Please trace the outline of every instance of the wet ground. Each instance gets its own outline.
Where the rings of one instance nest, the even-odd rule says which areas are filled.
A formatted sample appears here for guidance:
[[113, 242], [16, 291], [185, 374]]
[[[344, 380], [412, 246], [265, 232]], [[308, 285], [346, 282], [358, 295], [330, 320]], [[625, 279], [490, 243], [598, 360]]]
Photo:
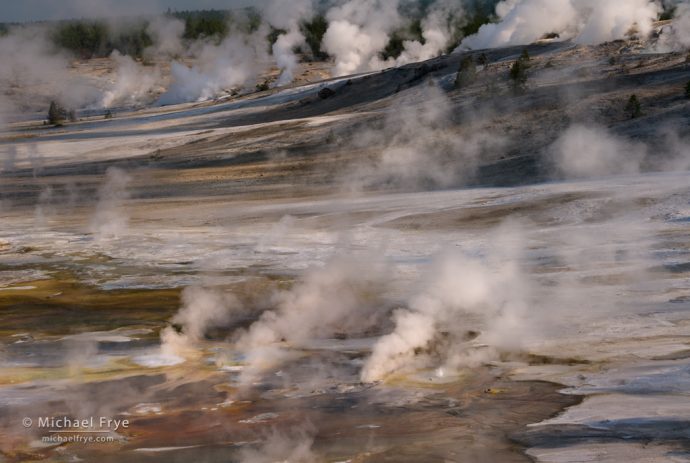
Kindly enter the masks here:
[[[100, 240], [82, 230], [84, 208], [47, 215], [42, 227], [30, 227], [24, 208], [8, 212], [0, 264], [5, 279], [0, 294], [3, 370], [0, 376], [4, 459], [8, 461], [89, 459], [128, 461], [244, 460], [248, 448], [265, 455], [272, 442], [303, 442], [319, 461], [529, 461], [523, 449], [546, 459], [564, 445], [601, 445], [628, 436], [630, 445], [651, 439], [665, 452], [683, 452], [683, 432], [654, 422], [683, 423], [684, 411], [676, 406], [664, 411], [664, 400], [678, 401], [689, 391], [679, 379], [687, 365], [687, 304], [690, 296], [685, 263], [688, 192], [685, 174], [658, 174], [644, 176], [507, 189], [488, 189], [288, 201], [178, 202], [167, 209], [144, 200], [128, 200], [121, 206], [133, 220], [120, 236]], [[533, 280], [535, 299], [524, 319], [540, 329], [526, 332], [520, 348], [443, 372], [432, 366], [375, 384], [361, 384], [359, 372], [377, 337], [392, 329], [386, 320], [368, 331], [282, 346], [286, 359], [266, 369], [248, 385], [240, 377], [248, 362], [235, 350], [232, 333], [255, 322], [270, 305], [270, 293], [295, 286], [305, 270], [342, 251], [379, 255], [391, 265], [391, 275], [376, 299], [385, 313], [406, 298], [441, 249], [460, 248], [469, 253], [490, 253], [495, 239], [492, 230], [506, 223], [518, 223], [521, 265]], [[220, 330], [211, 330], [183, 363], [169, 362], [159, 352], [159, 334], [180, 307], [180, 290], [194, 284], [220, 288], [241, 298], [246, 309]], [[47, 446], [37, 443], [42, 432], [21, 427], [21, 418], [47, 415], [128, 417], [132, 425], [109, 444]], [[627, 398], [619, 406], [614, 399], [584, 409], [581, 419], [556, 421], [529, 428], [592, 394], [595, 399], [603, 393]], [[651, 425], [644, 414], [596, 425], [586, 411], [607, 407], [608, 418], [639, 397], [655, 418]], [[458, 321], [480, 334], [492, 321], [470, 318]], [[217, 212], [211, 224], [198, 225], [209, 209]], [[470, 352], [490, 348], [482, 343], [469, 343]], [[637, 387], [647, 373], [656, 379]], [[573, 385], [570, 395], [559, 384]]]
[[[550, 44], [531, 47], [534, 69], [569, 69], [587, 60], [589, 70], [568, 83], [548, 72], [534, 75], [534, 88], [523, 95], [488, 96], [481, 80], [472, 89], [450, 90], [460, 56], [444, 57], [423, 65], [223, 101], [125, 112], [108, 121], [95, 117], [54, 130], [31, 121], [14, 124], [1, 138], [0, 200], [0, 461], [328, 461], [332, 462], [529, 461], [688, 461], [690, 282], [690, 192], [688, 172], [652, 173], [550, 183], [537, 154], [569, 121], [592, 116], [620, 132], [646, 139], [668, 114], [687, 117], [678, 88], [688, 72], [683, 56], [626, 55], [626, 68], [606, 64], [617, 44], [592, 48]], [[479, 129], [520, 141], [483, 162], [472, 176], [442, 188], [391, 184], [352, 184], [352, 163], [371, 159], [390, 139], [351, 140], [382, 121], [401, 97], [425, 98], [428, 80], [447, 94], [454, 123], [430, 128], [433, 137], [468, 132], [466, 113], [491, 106], [494, 113]], [[436, 279], [439, 259], [464, 256], [448, 286], [471, 294], [485, 283], [491, 289], [484, 306], [437, 320], [432, 341], [416, 349], [382, 380], [363, 382], [362, 372], [381, 339], [396, 329], [396, 309], [412, 310]], [[131, 427], [106, 431], [112, 443], [43, 443], [48, 430], [34, 425], [42, 416], [99, 417], [130, 421]], [[627, 121], [615, 102], [633, 87], [648, 104], [645, 120]], [[271, 326], [287, 324], [256, 349], [243, 346], [242, 337], [252, 327]], [[492, 51], [488, 71], [500, 76], [522, 49]], [[189, 294], [199, 296], [201, 310], [185, 316]], [[569, 91], [577, 89], [578, 103], [558, 106]], [[316, 94], [325, 84], [337, 90], [331, 99]], [[211, 309], [224, 303], [232, 309], [227, 317]], [[488, 284], [466, 269], [480, 269]], [[183, 346], [168, 341], [191, 336]], [[519, 109], [520, 121], [506, 116]], [[195, 338], [193, 326], [205, 319]]]

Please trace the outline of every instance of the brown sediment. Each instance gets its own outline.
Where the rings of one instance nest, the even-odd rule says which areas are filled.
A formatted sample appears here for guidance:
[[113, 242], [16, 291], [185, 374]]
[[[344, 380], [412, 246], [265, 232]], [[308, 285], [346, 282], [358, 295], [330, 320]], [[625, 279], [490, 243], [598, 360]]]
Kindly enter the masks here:
[[557, 393], [561, 386], [545, 382], [517, 382], [498, 379], [485, 383], [486, 378], [482, 373], [469, 380], [443, 388], [450, 400], [459, 400], [458, 406], [446, 407], [438, 403], [429, 403], [429, 410], [422, 403], [419, 410], [410, 411], [399, 417], [392, 416], [387, 420], [381, 420], [382, 426], [376, 434], [388, 448], [373, 450], [367, 455], [352, 460], [364, 462], [387, 461], [405, 462], [486, 461], [516, 462], [531, 461], [524, 453], [524, 448], [513, 440], [511, 436], [529, 424], [554, 416], [565, 408], [579, 403], [580, 398]]
[[[164, 370], [165, 374], [136, 375], [107, 381], [75, 384], [60, 392], [60, 400], [45, 402], [41, 414], [54, 415], [69, 412], [71, 403], [79, 397], [94, 397], [94, 414], [103, 409], [100, 400], [110, 399], [108, 410], [117, 415], [131, 410], [139, 402], [162, 404], [161, 414], [128, 415], [132, 425], [123, 434], [128, 440], [116, 444], [82, 447], [71, 445], [65, 451], [90, 461], [151, 461], [151, 455], [136, 449], [183, 447], [191, 448], [160, 455], [165, 461], [173, 455], [187, 460], [226, 461], [248, 443], [261, 441], [274, 432], [293, 437], [296, 429], [313, 438], [313, 449], [322, 461], [382, 462], [423, 462], [476, 461], [527, 462], [531, 460], [513, 436], [525, 430], [528, 424], [542, 421], [579, 402], [581, 397], [559, 394], [560, 385], [538, 381], [513, 381], [505, 379], [493, 368], [483, 367], [468, 370], [456, 381], [443, 384], [411, 381], [398, 385], [365, 385], [350, 383], [351, 392], [339, 392], [337, 385], [295, 396], [278, 384], [265, 383], [247, 400], [242, 400], [235, 385], [227, 383], [227, 375], [199, 365], [185, 365]], [[40, 400], [26, 409], [5, 410], [5, 416], [22, 416], [41, 404]], [[55, 456], [53, 449], [37, 452], [43, 460]], [[13, 451], [2, 445], [6, 457], [11, 460]], [[15, 443], [14, 452], [25, 452]], [[12, 428], [6, 417], [5, 430]]]
[[652, 357], [652, 360], [682, 360], [690, 358], [690, 349], [687, 349], [660, 356]]
[[527, 202], [512, 202], [507, 204], [475, 206], [425, 213], [409, 215], [385, 223], [381, 226], [400, 229], [429, 230], [437, 230], [471, 228], [485, 228], [498, 226], [508, 218], [523, 218], [542, 224], [547, 224], [554, 221], [553, 211], [554, 205], [560, 205], [597, 197], [594, 193], [564, 193], [547, 197], [537, 200], [531, 199]]
[[588, 365], [592, 363], [591, 361], [585, 359], [572, 357], [562, 357], [520, 352], [505, 352], [500, 355], [501, 361], [517, 361], [526, 363], [529, 365], [565, 365], [569, 366], [580, 365]]
[[27, 331], [49, 335], [76, 334], [85, 331], [105, 331], [125, 327], [141, 326], [158, 327], [179, 308], [179, 297], [180, 289], [146, 289], [104, 290], [82, 282], [65, 272], [61, 272], [50, 279], [22, 282], [20, 286], [26, 286], [27, 289], [0, 292], [0, 336], [6, 336], [19, 332]]
[[[45, 270], [50, 272], [50, 278], [24, 281], [8, 287], [13, 290], [0, 291], [0, 340], [25, 331], [35, 337], [77, 334], [84, 332], [107, 331], [122, 328], [148, 328], [152, 330], [150, 337], [155, 338], [159, 329], [179, 310], [181, 288], [103, 289], [93, 284], [82, 282], [74, 273], [46, 266]], [[225, 289], [232, 292], [243, 303], [243, 307], [264, 307], [265, 299], [277, 289], [290, 287], [292, 280], [287, 277], [268, 274], [255, 275], [241, 269], [230, 272], [244, 277], [241, 281], [224, 285]], [[238, 322], [253, 319], [253, 315], [247, 312], [237, 311]], [[42, 268], [33, 266], [33, 271]]]

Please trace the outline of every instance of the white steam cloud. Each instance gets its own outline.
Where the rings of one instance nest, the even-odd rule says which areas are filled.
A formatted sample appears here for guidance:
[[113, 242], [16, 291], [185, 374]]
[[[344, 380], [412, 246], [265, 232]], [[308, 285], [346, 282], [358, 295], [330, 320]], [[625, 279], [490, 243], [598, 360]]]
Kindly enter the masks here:
[[479, 49], [532, 43], [550, 33], [558, 33], [562, 39], [571, 38], [582, 44], [595, 44], [623, 38], [630, 32], [634, 30], [643, 37], [648, 35], [660, 11], [658, 2], [647, 0], [628, 0], [623, 2], [616, 0], [504, 0], [497, 5], [496, 10], [500, 22], [483, 25], [478, 33], [463, 40], [460, 49]]
[[660, 168], [665, 171], [684, 171], [690, 169], [690, 137], [686, 135], [682, 137], [676, 127], [670, 126], [662, 129], [660, 133], [663, 140], [663, 146], [666, 154]]
[[673, 51], [682, 51], [690, 48], [690, 3], [685, 2], [677, 5], [675, 12], [673, 21], [671, 25], [663, 28], [662, 33], [656, 46], [656, 51], [663, 53]]
[[384, 49], [388, 43], [390, 33], [401, 24], [402, 19], [398, 11], [399, 0], [351, 0], [344, 4], [333, 8], [327, 14], [329, 25], [323, 39], [323, 47], [325, 51], [335, 58], [334, 76], [339, 76], [380, 69], [386, 66], [379, 56], [380, 51]]
[[156, 68], [143, 66], [128, 56], [120, 54], [117, 50], [111, 54], [111, 59], [113, 59], [117, 68], [115, 79], [112, 88], [104, 92], [101, 102], [101, 106], [108, 108], [117, 105], [137, 105], [152, 100], [152, 92], [161, 79], [160, 71]]
[[396, 58], [382, 59], [381, 54], [389, 43], [393, 31], [406, 23], [399, 11], [400, 4], [399, 0], [350, 0], [344, 4], [332, 8], [327, 15], [329, 25], [323, 40], [324, 50], [334, 57], [335, 61], [334, 75], [339, 76], [382, 69], [430, 59], [444, 53], [454, 37], [454, 30], [464, 19], [464, 8], [461, 0], [437, 0], [428, 7], [426, 15], [421, 22], [421, 40], [404, 40], [402, 53]]
[[185, 30], [185, 26], [184, 22], [178, 19], [167, 16], [157, 16], [147, 25], [147, 31], [151, 38], [154, 44], [145, 50], [145, 55], [151, 58], [170, 57], [176, 57], [181, 55], [185, 52], [185, 48], [182, 39]]
[[462, 19], [464, 12], [461, 0], [439, 0], [430, 6], [427, 16], [421, 22], [423, 41], [409, 40], [403, 42], [404, 50], [396, 60], [396, 65], [402, 65], [413, 62], [424, 61], [436, 57], [444, 52], [453, 38], [453, 29]]
[[[333, 337], [337, 333], [360, 333], [378, 323], [384, 315], [377, 297], [384, 289], [383, 266], [376, 262], [364, 262], [348, 257], [337, 257], [322, 267], [309, 270], [292, 289], [274, 292], [270, 301], [273, 309], [265, 311], [249, 328], [236, 331], [232, 336], [236, 349], [244, 355], [247, 365], [242, 374], [241, 381], [246, 384], [254, 380], [263, 372], [278, 365], [290, 356], [288, 348], [315, 338]], [[192, 287], [185, 290], [182, 295], [182, 307], [171, 321], [181, 326], [179, 330], [171, 326], [161, 332], [161, 352], [165, 358], [185, 358], [194, 357], [198, 351], [198, 344], [210, 328], [226, 326], [236, 315], [248, 311], [234, 295], [215, 289]]]
[[12, 111], [12, 106], [8, 100], [0, 93], [0, 131], [5, 129], [6, 124], [7, 126], [9, 116]]
[[480, 129], [481, 121], [467, 121], [464, 127], [454, 125], [452, 104], [442, 90], [435, 86], [424, 86], [421, 94], [403, 98], [397, 102], [386, 116], [382, 130], [373, 130], [358, 134], [356, 145], [363, 149], [384, 145], [373, 161], [360, 163], [344, 179], [348, 186], [355, 189], [383, 186], [409, 188], [436, 187], [447, 187], [464, 183], [475, 175], [481, 159], [501, 150], [505, 142], [503, 138]]
[[262, 29], [250, 35], [231, 34], [218, 45], [208, 42], [201, 42], [196, 45], [197, 50], [192, 50], [192, 54], [197, 56], [196, 64], [191, 68], [179, 62], [173, 61], [171, 69], [173, 82], [167, 91], [159, 100], [159, 104], [173, 104], [185, 102], [203, 101], [238, 90], [255, 80], [267, 58]]
[[294, 48], [304, 44], [304, 37], [299, 30], [290, 30], [288, 33], [280, 35], [272, 48], [273, 53], [276, 63], [281, 70], [281, 73], [276, 83], [276, 87], [288, 84], [293, 81], [295, 71], [298, 65], [298, 57], [294, 52]]
[[517, 251], [511, 248], [515, 238], [507, 239], [511, 235], [520, 234], [518, 229], [504, 228], [494, 242], [494, 253], [478, 257], [456, 252], [448, 252], [438, 258], [423, 290], [409, 300], [407, 307], [396, 310], [393, 315], [395, 326], [393, 332], [380, 338], [376, 344], [361, 373], [361, 379], [365, 382], [383, 380], [389, 375], [404, 369], [412, 370], [435, 363], [439, 366], [447, 365], [456, 368], [472, 361], [475, 355], [463, 340], [468, 330], [477, 329], [478, 325], [486, 327], [479, 340], [491, 348], [504, 349], [518, 349], [530, 328], [525, 322], [530, 295], [530, 284], [518, 264]]
[[643, 144], [631, 142], [611, 134], [602, 128], [579, 125], [574, 125], [564, 132], [557, 142], [551, 147], [551, 154], [557, 170], [560, 175], [566, 178], [584, 178], [617, 174], [633, 174], [639, 172], [642, 163], [647, 153], [647, 149]]
[[180, 325], [183, 329], [178, 332], [174, 327], [167, 327], [161, 332], [162, 350], [163, 355], [185, 357], [188, 353], [194, 351], [194, 344], [203, 339], [208, 329], [214, 327], [222, 326], [230, 321], [232, 316], [241, 306], [239, 300], [233, 295], [217, 289], [210, 289], [199, 287], [188, 287], [182, 293], [182, 309], [172, 318], [172, 323]]
[[273, 431], [263, 442], [259, 448], [243, 448], [240, 454], [240, 463], [275, 463], [279, 462], [294, 463], [315, 463], [320, 461], [312, 450], [313, 443], [314, 439], [306, 431], [288, 434], [281, 433], [277, 431]]
[[46, 109], [50, 100], [58, 100], [64, 107], [75, 108], [95, 104], [100, 96], [100, 92], [83, 78], [71, 73], [69, 57], [65, 54], [56, 53], [47, 39], [46, 29], [38, 27], [18, 27], [12, 29], [10, 34], [0, 38], [0, 84], [9, 100], [13, 102], [17, 110], [29, 110]]
[[630, 175], [646, 170], [674, 171], [687, 170], [690, 166], [690, 143], [687, 138], [680, 135], [674, 127], [665, 127], [658, 132], [657, 146], [653, 149], [645, 143], [631, 140], [613, 134], [601, 127], [581, 125], [570, 126], [549, 149], [548, 156], [556, 175], [561, 178], [571, 179], [600, 177], [614, 175]]
[[129, 218], [124, 209], [124, 202], [129, 196], [127, 189], [131, 181], [131, 177], [123, 170], [115, 167], [111, 167], [106, 171], [105, 180], [98, 193], [99, 200], [96, 206], [96, 211], [91, 221], [90, 230], [95, 235], [98, 240], [116, 238], [120, 236], [128, 230]]
[[236, 344], [239, 350], [245, 353], [249, 367], [243, 371], [243, 382], [252, 381], [256, 375], [273, 366], [287, 355], [282, 349], [286, 345], [297, 345], [313, 338], [331, 337], [338, 333], [349, 333], [361, 331], [374, 325], [381, 313], [376, 309], [376, 295], [383, 291], [384, 283], [382, 266], [374, 262], [364, 263], [352, 258], [339, 257], [330, 261], [322, 268], [315, 268], [305, 274], [301, 281], [289, 290], [276, 293], [274, 297], [275, 309], [266, 312], [244, 332], [239, 333]]
[[280, 69], [281, 73], [277, 81], [276, 86], [292, 83], [299, 61], [294, 50], [305, 45], [305, 38], [300, 29], [300, 21], [310, 19], [314, 13], [312, 0], [301, 0], [289, 2], [278, 0], [272, 0], [265, 11], [266, 19], [271, 26], [287, 32], [280, 34], [272, 48], [272, 53], [277, 65]]

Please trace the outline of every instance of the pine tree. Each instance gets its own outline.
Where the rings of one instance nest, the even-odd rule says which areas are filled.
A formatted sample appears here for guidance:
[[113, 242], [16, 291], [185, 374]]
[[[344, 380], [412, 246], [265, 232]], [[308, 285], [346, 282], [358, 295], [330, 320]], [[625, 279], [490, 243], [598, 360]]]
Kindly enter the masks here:
[[517, 93], [524, 90], [527, 81], [526, 66], [523, 60], [519, 59], [514, 62], [510, 69], [510, 79], [512, 80], [513, 88]]
[[528, 49], [524, 49], [520, 57], [513, 64], [510, 69], [509, 75], [513, 85], [513, 90], [517, 93], [524, 91], [526, 86], [527, 78], [527, 70], [530, 65], [529, 63], [531, 59], [527, 50]]
[[631, 95], [625, 108], [626, 113], [630, 114], [631, 119], [634, 119], [640, 117], [642, 113], [641, 108], [641, 104], [635, 94]]
[[467, 56], [461, 61], [460, 66], [458, 73], [456, 77], [455, 86], [457, 88], [462, 88], [466, 86], [471, 85], [476, 79], [476, 75], [477, 71], [475, 62], [471, 56]]
[[65, 118], [65, 111], [59, 104], [54, 101], [51, 101], [48, 113], [48, 120], [49, 124], [58, 126], [61, 125]]

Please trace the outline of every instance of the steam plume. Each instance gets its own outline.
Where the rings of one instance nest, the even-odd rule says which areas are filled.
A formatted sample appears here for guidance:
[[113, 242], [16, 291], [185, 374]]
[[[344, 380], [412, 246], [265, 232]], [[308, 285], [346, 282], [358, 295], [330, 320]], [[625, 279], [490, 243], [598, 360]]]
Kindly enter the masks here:
[[99, 200], [96, 206], [96, 212], [93, 217], [90, 226], [91, 232], [95, 234], [97, 239], [101, 239], [116, 238], [126, 232], [128, 227], [129, 219], [124, 210], [124, 202], [129, 196], [127, 189], [131, 181], [131, 177], [122, 169], [111, 167], [106, 172], [105, 181], [99, 190]]
[[180, 55], [185, 51], [182, 39], [185, 28], [184, 22], [176, 18], [172, 18], [168, 16], [157, 16], [148, 24], [147, 31], [151, 38], [154, 44], [145, 50], [145, 54], [150, 58], [171, 57], [176, 57]]
[[339, 76], [384, 68], [385, 64], [378, 55], [380, 51], [384, 49], [389, 40], [389, 34], [395, 27], [399, 26], [402, 20], [398, 11], [399, 0], [351, 0], [344, 4], [333, 8], [327, 14], [329, 25], [323, 39], [324, 50], [335, 58], [335, 64], [334, 75]]
[[425, 18], [421, 22], [423, 41], [409, 40], [403, 42], [404, 50], [396, 60], [396, 65], [402, 65], [413, 62], [424, 61], [435, 57], [445, 52], [452, 40], [454, 33], [453, 28], [458, 26], [464, 19], [464, 10], [462, 0], [439, 0], [431, 5]]
[[514, 348], [519, 346], [526, 331], [524, 321], [530, 285], [517, 263], [516, 251], [500, 245], [504, 249], [492, 256], [476, 257], [457, 252], [446, 253], [438, 259], [423, 290], [411, 298], [407, 307], [396, 310], [393, 315], [395, 326], [393, 332], [379, 339], [361, 373], [362, 381], [369, 382], [380, 380], [403, 368], [411, 369], [426, 366], [432, 356], [437, 356], [435, 362], [442, 364], [466, 357], [467, 353], [463, 351], [463, 333], [470, 329], [476, 329], [476, 318], [483, 319], [486, 330], [480, 339], [497, 348]]
[[267, 311], [247, 330], [239, 334], [237, 341], [238, 348], [246, 354], [250, 368], [244, 371], [245, 380], [251, 380], [252, 376], [273, 365], [285, 355], [280, 349], [283, 342], [294, 345], [315, 338], [332, 337], [336, 332], [352, 333], [360, 332], [373, 325], [378, 319], [381, 311], [375, 310], [375, 294], [380, 293], [384, 284], [380, 265], [370, 262], [366, 264], [350, 258], [341, 257], [328, 262], [323, 268], [310, 270], [292, 290], [277, 293], [274, 297], [275, 310]]
[[687, 50], [690, 46], [690, 4], [686, 2], [677, 4], [673, 21], [671, 25], [663, 29], [661, 36], [656, 46], [658, 52], [680, 51]]
[[615, 0], [504, 0], [497, 5], [496, 12], [500, 22], [483, 25], [478, 33], [463, 40], [460, 47], [466, 49], [479, 49], [531, 43], [551, 33], [559, 34], [562, 39], [573, 38], [577, 43], [594, 44], [624, 38], [634, 27], [643, 38], [648, 35], [660, 11], [659, 3], [648, 0], [633, 0], [622, 2]]
[[259, 449], [254, 449], [246, 448], [241, 451], [240, 463], [273, 463], [278, 462], [301, 463], [315, 463], [319, 460], [312, 450], [313, 440], [306, 432], [290, 433], [295, 435], [284, 434], [274, 430], [262, 444]]
[[182, 309], [173, 317], [172, 322], [181, 326], [182, 330], [178, 332], [172, 327], [167, 327], [161, 332], [162, 348], [163, 353], [167, 355], [178, 355], [184, 357], [187, 352], [194, 349], [194, 343], [203, 339], [209, 328], [223, 326], [231, 320], [233, 313], [242, 306], [234, 295], [215, 289], [210, 289], [199, 287], [188, 287], [182, 293]]
[[281, 74], [276, 84], [278, 86], [290, 83], [294, 78], [294, 73], [298, 65], [298, 58], [294, 50], [299, 47], [305, 45], [305, 38], [300, 29], [300, 21], [310, 19], [313, 15], [313, 0], [301, 0], [293, 2], [286, 2], [278, 0], [272, 0], [265, 11], [267, 20], [272, 27], [286, 31], [279, 35], [272, 48], [272, 52], [278, 66], [281, 70]]
[[613, 134], [603, 128], [576, 124], [568, 128], [549, 149], [548, 155], [558, 177], [570, 179], [579, 178], [589, 178], [613, 175], [626, 175], [635, 174], [645, 170], [676, 171], [689, 169], [690, 165], [690, 144], [687, 138], [680, 135], [676, 127], [670, 126], [664, 127], [658, 131], [656, 146], [652, 147], [645, 143], [630, 140]]
[[559, 173], [566, 178], [581, 178], [619, 174], [631, 174], [639, 172], [642, 163], [646, 155], [646, 147], [638, 143], [633, 143], [615, 136], [600, 128], [578, 125], [574, 125], [567, 130], [552, 147], [551, 154]]
[[[46, 29], [36, 26], [14, 27], [7, 36], [0, 37], [0, 60], [3, 64], [0, 68], [0, 84], [3, 88], [12, 90], [8, 96], [13, 99], [18, 110], [33, 110], [47, 108], [49, 100], [57, 100], [64, 106], [70, 108], [82, 107], [96, 103], [100, 95], [99, 91], [84, 79], [70, 73], [70, 61], [66, 54], [56, 53], [47, 39]], [[25, 96], [20, 92], [26, 92]], [[17, 96], [13, 95], [17, 91]]]
[[463, 130], [453, 122], [452, 105], [442, 90], [435, 86], [425, 86], [420, 94], [405, 96], [398, 100], [387, 115], [382, 129], [359, 133], [356, 145], [365, 148], [383, 146], [378, 156], [371, 162], [358, 165], [345, 179], [349, 187], [360, 188], [388, 186], [410, 189], [447, 187], [462, 184], [473, 177], [481, 159], [492, 155], [503, 147], [504, 141], [500, 136], [492, 135], [481, 129], [481, 121], [468, 120]]
[[159, 104], [172, 104], [185, 102], [202, 101], [235, 91], [244, 87], [255, 79], [267, 59], [263, 31], [258, 31], [250, 35], [245, 35], [237, 33], [231, 34], [218, 45], [208, 42], [204, 42], [197, 45], [198, 49], [191, 52], [198, 57], [196, 64], [192, 69], [177, 61], [173, 62], [171, 70], [173, 82], [166, 93], [161, 96]]
[[106, 108], [116, 105], [137, 105], [151, 100], [151, 93], [153, 89], [160, 80], [160, 74], [158, 68], [150, 69], [146, 69], [128, 56], [120, 54], [117, 50], [112, 52], [111, 57], [115, 62], [117, 69], [116, 79], [112, 88], [104, 93], [101, 103], [102, 106]]

